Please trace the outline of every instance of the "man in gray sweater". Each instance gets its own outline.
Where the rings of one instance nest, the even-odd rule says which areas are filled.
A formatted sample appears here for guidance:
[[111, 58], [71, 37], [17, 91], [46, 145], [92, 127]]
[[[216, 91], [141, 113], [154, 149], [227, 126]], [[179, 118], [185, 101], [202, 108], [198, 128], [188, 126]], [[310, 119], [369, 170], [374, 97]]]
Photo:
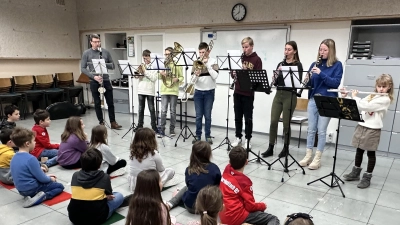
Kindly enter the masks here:
[[86, 74], [90, 79], [90, 87], [95, 106], [96, 115], [98, 119], [100, 124], [104, 125], [103, 114], [101, 109], [101, 105], [100, 94], [98, 90], [102, 82], [105, 90], [104, 96], [108, 106], [109, 118], [111, 125], [111, 129], [119, 129], [122, 127], [117, 123], [115, 119], [115, 115], [113, 99], [113, 89], [108, 74], [104, 73], [102, 78], [100, 75], [95, 75], [91, 73], [95, 71], [94, 67], [92, 63], [92, 59], [104, 59], [108, 69], [114, 69], [114, 66], [112, 58], [109, 52], [105, 49], [100, 47], [100, 37], [96, 34], [92, 34], [90, 37], [91, 48], [84, 51], [81, 61], [81, 69], [82, 73]]

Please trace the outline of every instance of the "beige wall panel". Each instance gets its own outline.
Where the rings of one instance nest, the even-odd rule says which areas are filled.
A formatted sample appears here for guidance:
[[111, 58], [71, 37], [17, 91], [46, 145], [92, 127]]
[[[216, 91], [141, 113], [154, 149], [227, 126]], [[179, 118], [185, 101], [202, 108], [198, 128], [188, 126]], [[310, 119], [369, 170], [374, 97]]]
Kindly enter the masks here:
[[[79, 27], [81, 31], [87, 30], [106, 29], [117, 29], [121, 27], [133, 29], [148, 29], [174, 27], [191, 26], [236, 25], [240, 24], [233, 20], [230, 13], [233, 6], [238, 1], [234, 0], [204, 0], [200, 1], [188, 0], [162, 0], [132, 1], [128, 0], [110, 1], [102, 0], [98, 1], [92, 0], [86, 0], [84, 1], [78, 1]], [[305, 21], [317, 21], [344, 20], [371, 17], [391, 17], [400, 15], [400, 4], [398, 0], [340, 0], [332, 1], [310, 0], [242, 0], [241, 2], [245, 4], [248, 10], [248, 14], [242, 24], [247, 23], [255, 24], [260, 23], [283, 23]], [[103, 17], [97, 17], [95, 21], [89, 21], [100, 12], [104, 12], [108, 7], [111, 12]], [[123, 13], [122, 8], [128, 11]], [[123, 25], [127, 22], [126, 26]]]
[[56, 5], [55, 1], [43, 0], [35, 1], [3, 1], [0, 11], [0, 27], [3, 27], [0, 31], [0, 58], [61, 58], [65, 59], [72, 58], [80, 58], [79, 47], [79, 34], [75, 1], [66, 1], [66, 7]]

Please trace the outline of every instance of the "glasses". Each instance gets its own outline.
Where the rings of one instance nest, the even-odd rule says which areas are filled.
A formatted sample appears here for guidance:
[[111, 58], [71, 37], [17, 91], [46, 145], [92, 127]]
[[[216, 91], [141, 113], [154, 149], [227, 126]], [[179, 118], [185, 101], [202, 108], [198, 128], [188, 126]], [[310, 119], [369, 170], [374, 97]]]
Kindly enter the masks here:
[[101, 41], [91, 41], [94, 43], [101, 43]]

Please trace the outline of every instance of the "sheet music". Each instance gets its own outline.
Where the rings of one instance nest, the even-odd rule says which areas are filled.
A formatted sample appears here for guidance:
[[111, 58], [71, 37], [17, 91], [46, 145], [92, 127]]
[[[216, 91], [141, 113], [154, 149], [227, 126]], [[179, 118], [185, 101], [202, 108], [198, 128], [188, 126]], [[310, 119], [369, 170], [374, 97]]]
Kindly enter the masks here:
[[195, 58], [196, 53], [196, 49], [194, 48], [184, 48], [185, 55], [184, 53], [184, 55], [186, 62], [188, 66], [192, 66], [194, 61], [198, 59]]
[[301, 88], [302, 86], [299, 79], [298, 67], [296, 66], [282, 66], [281, 69], [282, 72], [284, 77], [285, 87], [293, 87], [291, 77], [291, 75], [287, 73], [291, 70], [289, 69], [291, 69], [293, 73], [293, 79], [294, 87]]
[[95, 70], [96, 74], [107, 74], [108, 72], [105, 61], [105, 59], [92, 59], [93, 66]]
[[128, 63], [129, 63], [129, 60], [118, 60], [118, 62], [122, 70], [123, 70], [121, 75], [131, 75], [131, 74]]
[[232, 70], [237, 69], [242, 69], [241, 66], [242, 62], [241, 61], [241, 54], [240, 50], [227, 50], [227, 54], [232, 57], [230, 59], [231, 68]]
[[158, 53], [151, 53], [150, 58], [151, 56], [151, 68], [153, 69], [157, 69], [162, 70], [166, 69], [164, 64], [165, 58], [164, 56]]

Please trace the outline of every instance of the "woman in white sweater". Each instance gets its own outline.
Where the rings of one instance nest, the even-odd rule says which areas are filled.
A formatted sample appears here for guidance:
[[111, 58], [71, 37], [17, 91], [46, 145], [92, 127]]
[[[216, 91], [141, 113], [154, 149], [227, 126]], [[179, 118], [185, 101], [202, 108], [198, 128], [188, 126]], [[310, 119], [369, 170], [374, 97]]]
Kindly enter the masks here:
[[[359, 188], [366, 188], [370, 186], [370, 181], [372, 177], [372, 173], [376, 163], [376, 155], [375, 153], [378, 147], [381, 133], [381, 129], [383, 126], [383, 119], [393, 99], [393, 81], [391, 76], [387, 74], [383, 74], [376, 79], [375, 92], [380, 93], [386, 93], [389, 95], [370, 95], [362, 99], [357, 97], [358, 91], [353, 89], [352, 93], [352, 97], [356, 100], [358, 108], [362, 111], [362, 117], [365, 122], [360, 122], [355, 129], [352, 141], [352, 145], [357, 149], [355, 159], [355, 165], [350, 173], [343, 176], [346, 181], [360, 180], [361, 166], [363, 155], [366, 149], [368, 158], [367, 170], [363, 175], [362, 179], [357, 186]], [[342, 93], [342, 97], [346, 97], [347, 93]]]

